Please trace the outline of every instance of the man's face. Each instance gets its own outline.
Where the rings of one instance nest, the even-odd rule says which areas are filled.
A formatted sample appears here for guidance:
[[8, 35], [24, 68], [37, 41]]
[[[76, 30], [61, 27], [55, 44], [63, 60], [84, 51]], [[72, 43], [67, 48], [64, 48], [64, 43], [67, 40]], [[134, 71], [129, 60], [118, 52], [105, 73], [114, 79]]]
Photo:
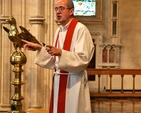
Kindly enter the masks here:
[[56, 18], [59, 23], [64, 26], [65, 25], [69, 22], [72, 17], [71, 18], [72, 13], [73, 15], [74, 9], [68, 7], [67, 5], [67, 1], [65, 0], [58, 0], [55, 5], [55, 8], [54, 9], [56, 14]]

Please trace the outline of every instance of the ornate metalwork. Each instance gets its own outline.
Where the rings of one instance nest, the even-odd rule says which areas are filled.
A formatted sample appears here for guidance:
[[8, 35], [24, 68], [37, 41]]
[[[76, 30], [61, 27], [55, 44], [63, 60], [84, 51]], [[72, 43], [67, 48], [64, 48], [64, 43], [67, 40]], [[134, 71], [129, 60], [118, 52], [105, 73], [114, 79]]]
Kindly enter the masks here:
[[18, 32], [20, 31], [18, 31], [15, 18], [11, 16], [11, 18], [10, 16], [7, 20], [6, 18], [6, 23], [7, 21], [10, 25], [10, 29], [6, 28], [8, 27], [3, 26], [3, 28], [8, 34], [8, 36], [11, 42], [12, 40], [13, 44], [13, 45], [16, 51], [19, 47], [20, 51], [21, 49], [22, 48], [24, 44], [21, 40], [22, 39], [32, 42], [40, 44], [40, 43], [27, 29], [22, 26], [19, 26], [20, 30], [21, 28], [21, 33]]
[[21, 26], [19, 26], [21, 30], [21, 32], [20, 34], [17, 28], [16, 23], [16, 22], [15, 18], [11, 16], [12, 17], [10, 17], [5, 21], [8, 22], [10, 25], [10, 29], [7, 29], [9, 28], [3, 26], [3, 28], [8, 34], [9, 39], [13, 42], [13, 47], [14, 45], [15, 51], [11, 54], [10, 58], [10, 62], [14, 67], [14, 69], [12, 70], [15, 74], [15, 78], [13, 82], [11, 82], [12, 86], [13, 84], [15, 89], [14, 95], [11, 98], [12, 102], [13, 101], [11, 105], [11, 111], [8, 112], [11, 113], [24, 113], [26, 112], [22, 110], [22, 102], [21, 102], [24, 98], [25, 97], [21, 96], [21, 85], [25, 84], [23, 83], [25, 82], [21, 81], [21, 74], [24, 70], [23, 71], [22, 66], [26, 64], [27, 59], [25, 55], [21, 50], [21, 48], [22, 48], [24, 44], [21, 40], [22, 39], [32, 42], [40, 44], [38, 40], [36, 40], [36, 38], [25, 28]]
[[21, 74], [24, 70], [23, 71], [22, 67], [26, 62], [26, 60], [27, 62], [26, 57], [22, 51], [15, 51], [11, 54], [10, 58], [10, 62], [14, 67], [14, 69], [12, 70], [15, 74], [15, 78], [13, 82], [11, 82], [12, 86], [13, 84], [15, 89], [14, 95], [11, 97], [11, 101], [12, 99], [13, 101], [11, 105], [11, 111], [8, 113], [26, 113], [26, 112], [22, 110], [22, 104], [21, 100], [25, 99], [23, 98], [25, 97], [21, 96], [21, 85], [25, 84], [23, 83], [25, 82], [21, 81]]

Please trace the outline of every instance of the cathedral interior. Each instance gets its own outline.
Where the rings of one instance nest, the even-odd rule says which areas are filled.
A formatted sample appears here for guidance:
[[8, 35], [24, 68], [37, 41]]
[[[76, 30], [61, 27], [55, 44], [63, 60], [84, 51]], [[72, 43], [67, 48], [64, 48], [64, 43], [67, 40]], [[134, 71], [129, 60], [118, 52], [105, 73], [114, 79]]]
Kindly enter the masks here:
[[[78, 20], [87, 26], [91, 34], [94, 44], [95, 48], [95, 52], [93, 57], [87, 69], [90, 76], [88, 76], [90, 88], [91, 98], [92, 113], [140, 113], [141, 111], [140, 104], [141, 106], [141, 86], [140, 82], [141, 78], [141, 69], [141, 54], [140, 50], [141, 46], [141, 0], [81, 0], [74, 0], [75, 3], [83, 4], [85, 1], [90, 2], [96, 2], [95, 10], [88, 12], [93, 16], [84, 15], [86, 16], [74, 15]], [[20, 54], [15, 52], [20, 45], [15, 46], [17, 43], [14, 46], [6, 31], [10, 28], [10, 24], [6, 21], [9, 17], [13, 16], [15, 18], [17, 27], [17, 32], [21, 33], [21, 36], [23, 31], [28, 33], [28, 36], [34, 41], [52, 45], [53, 41], [54, 34], [56, 30], [59, 25], [56, 21], [54, 9], [55, 0], [0, 0], [0, 60], [0, 113], [7, 113], [11, 108], [12, 99], [16, 98], [20, 98], [22, 101], [18, 103], [22, 105], [22, 109], [30, 113], [35, 110], [37, 110], [40, 112], [47, 112], [49, 108], [49, 103], [52, 84], [53, 71], [51, 70], [42, 68], [34, 64], [34, 59], [37, 52], [25, 51], [22, 47], [21, 49], [23, 57], [21, 65], [23, 66], [19, 68], [13, 66], [14, 63], [12, 59], [11, 55]], [[16, 95], [15, 90], [18, 83], [21, 87], [20, 95]], [[19, 70], [21, 77], [19, 83], [15, 74]]]

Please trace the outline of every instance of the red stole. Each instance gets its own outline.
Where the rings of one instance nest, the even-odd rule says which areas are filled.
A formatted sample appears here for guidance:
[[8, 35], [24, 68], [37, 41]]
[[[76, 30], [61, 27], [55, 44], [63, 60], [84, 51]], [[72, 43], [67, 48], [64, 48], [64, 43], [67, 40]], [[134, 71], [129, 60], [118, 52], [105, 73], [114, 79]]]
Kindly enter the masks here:
[[[57, 113], [65, 113], [65, 107], [66, 91], [67, 81], [68, 75], [60, 74], [60, 81], [59, 85], [58, 100], [58, 106]], [[79, 20], [73, 19], [70, 24], [68, 28], [68, 29], [65, 39], [63, 49], [66, 50], [70, 51], [70, 48], [73, 34], [75, 27], [78, 21]], [[53, 90], [52, 88], [52, 92], [50, 104], [49, 113], [53, 113]], [[60, 30], [58, 33], [58, 35], [56, 40], [55, 47], [56, 47], [58, 42], [59, 34]], [[68, 72], [61, 70], [60, 69], [60, 73], [68, 73]]]

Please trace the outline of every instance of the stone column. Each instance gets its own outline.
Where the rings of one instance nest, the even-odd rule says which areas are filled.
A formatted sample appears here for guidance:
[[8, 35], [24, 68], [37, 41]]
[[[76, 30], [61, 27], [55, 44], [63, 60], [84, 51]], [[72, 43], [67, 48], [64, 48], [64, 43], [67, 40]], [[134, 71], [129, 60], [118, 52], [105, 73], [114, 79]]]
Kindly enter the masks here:
[[[58, 25], [55, 20], [56, 20], [54, 10], [54, 5], [56, 0], [45, 0], [45, 16], [46, 20], [45, 33], [45, 43], [48, 44], [52, 45], [54, 40], [54, 34], [58, 26]], [[48, 109], [49, 108], [50, 100], [50, 96], [52, 88], [52, 83], [53, 71], [51, 70], [46, 70], [48, 69], [44, 70], [44, 75], [45, 81], [44, 85], [45, 83], [45, 95], [44, 93], [45, 99], [44, 108]]]
[[10, 57], [11, 51], [11, 47], [12, 47], [10, 42], [8, 38], [8, 34], [3, 30], [2, 26], [9, 27], [9, 23], [8, 25], [5, 21], [11, 14], [11, 0], [3, 0], [2, 2], [1, 0], [0, 7], [1, 7], [0, 12], [0, 38], [1, 36], [0, 40], [1, 44], [0, 42], [0, 54], [1, 58], [0, 63], [0, 76], [1, 74], [0, 81], [0, 103], [1, 101], [0, 106], [1, 111], [3, 111], [3, 113], [9, 111], [10, 109], [11, 104], [10, 99], [11, 96], [10, 91], [11, 83], [10, 85], [11, 74], [12, 74], [11, 70]]
[[[30, 78], [30, 105], [31, 109], [35, 109], [42, 108], [44, 103], [43, 93], [44, 85], [43, 87], [44, 83], [43, 78], [44, 72], [43, 74], [42, 68], [34, 64], [34, 61], [36, 52], [30, 52], [27, 57], [28, 61], [27, 59], [28, 64], [30, 64], [29, 69], [30, 67], [30, 76], [29, 74]], [[35, 39], [38, 39], [41, 43], [44, 42], [44, 29], [43, 31], [44, 21], [45, 19], [43, 14], [44, 12], [43, 13], [44, 7], [44, 0], [31, 0], [30, 3], [31, 4], [33, 5], [30, 5], [30, 16], [29, 20], [30, 24], [30, 32], [33, 33], [31, 34], [37, 38]]]

